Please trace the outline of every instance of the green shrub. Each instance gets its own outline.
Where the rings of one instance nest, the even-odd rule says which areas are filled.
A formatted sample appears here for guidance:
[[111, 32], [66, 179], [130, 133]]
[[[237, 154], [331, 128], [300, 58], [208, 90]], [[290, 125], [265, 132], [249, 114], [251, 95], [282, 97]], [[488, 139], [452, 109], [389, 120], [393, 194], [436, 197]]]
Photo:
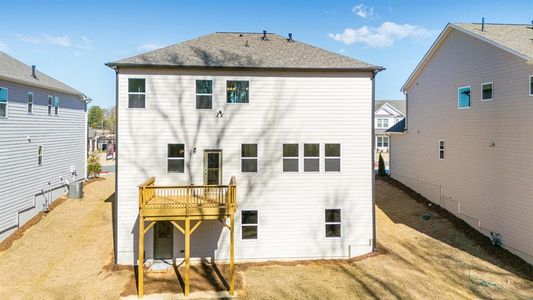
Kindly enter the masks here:
[[378, 176], [387, 176], [387, 174], [385, 170], [385, 164], [383, 159], [381, 153], [379, 154], [378, 171]]
[[87, 171], [89, 178], [95, 178], [99, 176], [101, 172], [101, 166], [99, 162], [99, 156], [97, 152], [93, 152], [89, 155], [88, 162], [88, 169]]

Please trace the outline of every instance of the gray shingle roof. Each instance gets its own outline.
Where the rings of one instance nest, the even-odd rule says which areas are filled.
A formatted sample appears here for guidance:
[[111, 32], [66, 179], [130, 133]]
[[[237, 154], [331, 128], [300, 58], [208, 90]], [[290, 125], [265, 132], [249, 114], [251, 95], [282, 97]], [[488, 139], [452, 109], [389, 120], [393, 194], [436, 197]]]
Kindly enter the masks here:
[[483, 32], [481, 29], [481, 24], [477, 23], [454, 23], [453, 25], [504, 46], [532, 59], [533, 59], [533, 32], [532, 25], [520, 24], [497, 24], [485, 23]]
[[108, 66], [114, 66], [185, 67], [242, 68], [289, 69], [322, 69], [327, 70], [331, 69], [348, 70], [381, 70], [382, 68], [294, 40], [290, 43], [287, 38], [271, 33], [267, 33], [267, 40], [262, 40], [263, 33], [214, 33], [143, 54], [109, 63]]
[[32, 72], [31, 67], [12, 57], [5, 53], [0, 51], [0, 78], [10, 81], [10, 80], [21, 83], [66, 93], [76, 95], [81, 97], [83, 94], [79, 91], [47, 75], [41, 72], [37, 68], [36, 77], [32, 77]]
[[375, 103], [375, 110], [373, 111], [377, 111], [382, 106], [387, 103], [397, 109], [405, 115], [406, 113], [406, 101], [402, 100], [376, 100]]
[[405, 126], [405, 118], [395, 124], [385, 131], [387, 133], [401, 133], [405, 131], [406, 131]]

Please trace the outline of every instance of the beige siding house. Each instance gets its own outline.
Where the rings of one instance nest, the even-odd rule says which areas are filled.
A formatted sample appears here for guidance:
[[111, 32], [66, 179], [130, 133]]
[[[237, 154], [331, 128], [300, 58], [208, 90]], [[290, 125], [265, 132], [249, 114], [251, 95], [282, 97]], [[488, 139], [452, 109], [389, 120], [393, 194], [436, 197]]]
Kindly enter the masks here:
[[[119, 264], [138, 264], [139, 184], [154, 175], [157, 185], [226, 185], [234, 175], [237, 183], [237, 210], [235, 216], [235, 260], [346, 258], [371, 252], [374, 246], [372, 153], [373, 149], [373, 130], [372, 126], [374, 77], [381, 68], [304, 44], [291, 38], [268, 33], [214, 33], [200, 38], [109, 64], [117, 73], [118, 148], [117, 157], [117, 259]], [[184, 258], [184, 235], [172, 225], [159, 222], [146, 233], [144, 244], [146, 262], [161, 260], [180, 260]], [[229, 233], [219, 221], [204, 221], [191, 237], [190, 258], [209, 258], [217, 260], [228, 260]]]
[[442, 33], [403, 87], [407, 97], [407, 118], [405, 123], [390, 129], [392, 154], [390, 175], [456, 215], [484, 234], [501, 242], [502, 246], [533, 264], [533, 138], [532, 116], [533, 112], [533, 30], [531, 25], [479, 24], [448, 24]]

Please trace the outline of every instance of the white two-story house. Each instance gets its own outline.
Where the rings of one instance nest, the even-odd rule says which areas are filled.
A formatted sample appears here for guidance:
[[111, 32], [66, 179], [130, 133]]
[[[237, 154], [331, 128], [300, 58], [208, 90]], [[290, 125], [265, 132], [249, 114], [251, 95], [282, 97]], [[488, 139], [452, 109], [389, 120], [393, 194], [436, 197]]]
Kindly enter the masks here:
[[[119, 264], [135, 264], [152, 259], [210, 258], [218, 260], [257, 260], [347, 258], [371, 252], [375, 245], [373, 211], [373, 147], [374, 77], [382, 68], [311, 46], [288, 37], [267, 33], [213, 33], [196, 39], [107, 64], [116, 71], [118, 124], [117, 171], [116, 259]], [[233, 176], [236, 180], [236, 204], [223, 213], [206, 217], [215, 208], [209, 200], [216, 188], [219, 202], [231, 196], [227, 185]], [[190, 220], [205, 221], [191, 229], [193, 236], [184, 235]], [[232, 228], [233, 238], [225, 227]], [[140, 212], [140, 207], [153, 209]], [[173, 206], [173, 213], [164, 210]], [[228, 250], [230, 243], [235, 250]], [[235, 208], [235, 214], [228, 211]]]
[[388, 129], [405, 118], [405, 110], [406, 108], [404, 100], [375, 100], [375, 114], [374, 118], [375, 138], [375, 148], [377, 153], [388, 153], [389, 149], [389, 136], [384, 132]]

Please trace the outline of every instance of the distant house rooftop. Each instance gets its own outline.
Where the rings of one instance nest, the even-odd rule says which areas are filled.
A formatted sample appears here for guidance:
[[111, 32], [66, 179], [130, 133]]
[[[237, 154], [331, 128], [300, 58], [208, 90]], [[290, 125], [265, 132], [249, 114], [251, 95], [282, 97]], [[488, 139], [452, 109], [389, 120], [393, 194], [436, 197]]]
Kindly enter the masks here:
[[217, 32], [160, 49], [106, 64], [110, 67], [183, 67], [196, 68], [194, 67], [257, 69], [295, 69], [365, 71], [383, 70], [383, 68], [306, 44], [290, 38], [271, 33], [261, 33]]
[[403, 119], [392, 126], [389, 129], [385, 130], [385, 133], [402, 133], [406, 131], [405, 124], [406, 121], [405, 118]]
[[404, 115], [406, 115], [406, 101], [404, 100], [376, 100], [375, 103], [375, 107], [374, 111], [376, 111], [382, 107], [383, 105], [387, 103], [395, 108], [399, 111]]
[[75, 95], [84, 98], [83, 93], [41, 72], [37, 68], [35, 71], [35, 76], [33, 76], [32, 67], [16, 59], [5, 53], [0, 51], [0, 79], [43, 88]]

